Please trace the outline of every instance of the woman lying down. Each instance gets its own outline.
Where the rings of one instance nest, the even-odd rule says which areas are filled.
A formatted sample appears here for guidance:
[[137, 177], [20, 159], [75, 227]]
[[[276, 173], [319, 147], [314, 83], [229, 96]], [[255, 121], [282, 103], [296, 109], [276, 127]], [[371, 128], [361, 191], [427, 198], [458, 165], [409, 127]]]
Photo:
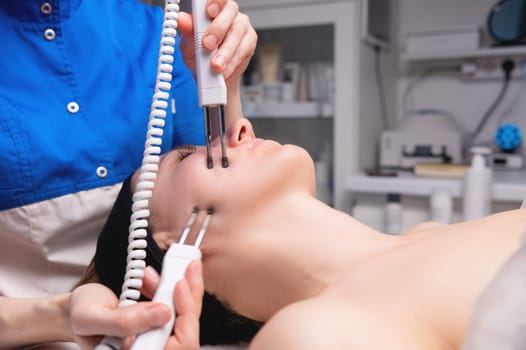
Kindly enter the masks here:
[[[189, 147], [174, 150], [162, 158], [155, 189], [151, 201], [149, 264], [160, 266], [161, 251], [176, 241], [194, 207], [211, 208], [215, 211], [201, 246], [205, 289], [234, 312], [263, 325], [250, 342], [249, 349], [331, 349], [412, 350], [461, 349], [476, 301], [496, 273], [520, 246], [521, 235], [526, 227], [526, 210], [522, 209], [495, 214], [479, 220], [451, 225], [422, 224], [399, 236], [383, 234], [316, 200], [313, 163], [306, 151], [298, 147], [255, 138], [251, 124], [244, 118], [228, 131], [229, 168], [205, 169], [206, 149]], [[122, 282], [127, 242], [127, 224], [111, 218], [100, 238], [95, 261], [98, 276], [118, 294]], [[207, 322], [206, 303], [200, 323]], [[196, 329], [191, 341], [199, 348]], [[122, 192], [129, 192], [129, 183], [125, 183]]]

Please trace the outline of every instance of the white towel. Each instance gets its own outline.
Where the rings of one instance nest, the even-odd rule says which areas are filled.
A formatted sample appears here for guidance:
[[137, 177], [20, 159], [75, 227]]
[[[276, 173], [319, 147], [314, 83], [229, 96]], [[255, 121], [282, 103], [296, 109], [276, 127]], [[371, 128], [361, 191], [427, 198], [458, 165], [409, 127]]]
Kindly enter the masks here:
[[462, 350], [519, 350], [526, 349], [526, 306], [526, 245], [524, 241], [520, 248], [502, 267], [478, 300], [475, 308]]

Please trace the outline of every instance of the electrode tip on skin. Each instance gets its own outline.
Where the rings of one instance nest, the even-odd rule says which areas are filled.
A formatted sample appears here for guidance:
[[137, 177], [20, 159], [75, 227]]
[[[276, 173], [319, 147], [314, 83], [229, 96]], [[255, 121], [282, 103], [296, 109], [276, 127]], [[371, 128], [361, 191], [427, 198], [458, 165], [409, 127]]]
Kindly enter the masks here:
[[208, 157], [207, 160], [207, 167], [208, 169], [212, 169], [213, 167], [213, 161], [211, 157]]
[[228, 168], [229, 166], [228, 158], [226, 157], [222, 157], [222, 167], [224, 168]]

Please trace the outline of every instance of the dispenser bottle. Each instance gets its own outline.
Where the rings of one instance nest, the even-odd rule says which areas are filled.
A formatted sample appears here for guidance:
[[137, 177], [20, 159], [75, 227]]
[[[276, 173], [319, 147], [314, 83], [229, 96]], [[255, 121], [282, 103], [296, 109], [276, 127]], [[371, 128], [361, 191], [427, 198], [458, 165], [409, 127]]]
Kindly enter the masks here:
[[451, 194], [449, 190], [445, 188], [438, 187], [433, 189], [430, 199], [430, 217], [431, 221], [436, 222], [447, 224], [452, 223], [453, 209], [453, 200]]
[[401, 234], [402, 228], [402, 213], [401, 198], [400, 194], [396, 193], [387, 193], [387, 201], [384, 212], [384, 229], [385, 233], [390, 234], [396, 235]]
[[491, 194], [493, 175], [492, 168], [487, 165], [487, 157], [490, 153], [489, 149], [485, 147], [474, 147], [470, 149], [472, 155], [471, 166], [465, 170], [463, 186], [463, 212], [464, 220], [470, 220], [480, 218], [490, 214], [491, 210]]

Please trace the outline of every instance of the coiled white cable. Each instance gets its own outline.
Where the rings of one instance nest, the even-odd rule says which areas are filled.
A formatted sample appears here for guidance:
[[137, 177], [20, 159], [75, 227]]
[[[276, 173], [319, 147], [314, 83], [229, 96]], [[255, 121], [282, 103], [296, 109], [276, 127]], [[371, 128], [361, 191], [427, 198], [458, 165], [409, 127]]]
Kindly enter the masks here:
[[[119, 307], [135, 304], [140, 297], [140, 290], [144, 273], [147, 241], [146, 240], [149, 214], [149, 202], [155, 183], [161, 151], [163, 131], [171, 86], [177, 29], [177, 21], [180, 8], [178, 0], [166, 0], [161, 34], [156, 83], [149, 116], [148, 130], [146, 135], [145, 148], [137, 184], [133, 196], [132, 213], [130, 220], [126, 271], [120, 297]], [[121, 339], [114, 337], [105, 337], [95, 350], [102, 350], [121, 349]]]

